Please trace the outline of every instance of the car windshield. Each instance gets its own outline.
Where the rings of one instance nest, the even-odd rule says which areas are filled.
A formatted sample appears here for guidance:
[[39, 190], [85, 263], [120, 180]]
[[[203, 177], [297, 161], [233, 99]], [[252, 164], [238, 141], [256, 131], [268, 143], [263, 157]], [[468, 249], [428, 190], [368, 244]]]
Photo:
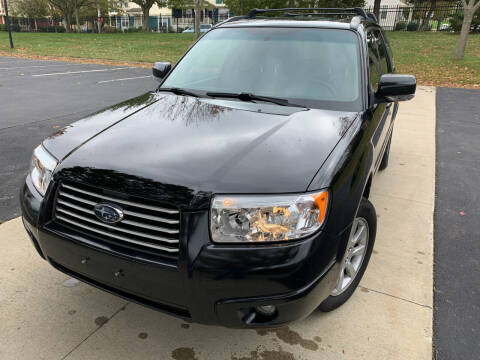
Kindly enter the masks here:
[[359, 70], [358, 39], [352, 31], [338, 29], [290, 28], [244, 27], [246, 28], [221, 28], [210, 31], [184, 56], [161, 86], [165, 88], [182, 88], [204, 94], [208, 92], [237, 93], [248, 93], [262, 96], [286, 99], [290, 102], [308, 107], [347, 111], [357, 111], [361, 109]]

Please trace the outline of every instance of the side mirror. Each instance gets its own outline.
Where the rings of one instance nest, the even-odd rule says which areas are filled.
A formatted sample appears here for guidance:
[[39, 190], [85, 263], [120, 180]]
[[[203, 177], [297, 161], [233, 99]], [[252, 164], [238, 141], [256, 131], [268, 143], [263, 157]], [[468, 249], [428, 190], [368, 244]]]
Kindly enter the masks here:
[[152, 72], [154, 77], [157, 81], [161, 81], [167, 74], [171, 69], [171, 63], [169, 62], [155, 62], [152, 68]]
[[378, 103], [387, 102], [391, 102], [404, 101], [411, 100], [414, 96], [416, 89], [416, 80], [415, 76], [411, 75], [383, 74], [380, 78], [379, 82], [378, 89], [375, 95], [375, 101]]

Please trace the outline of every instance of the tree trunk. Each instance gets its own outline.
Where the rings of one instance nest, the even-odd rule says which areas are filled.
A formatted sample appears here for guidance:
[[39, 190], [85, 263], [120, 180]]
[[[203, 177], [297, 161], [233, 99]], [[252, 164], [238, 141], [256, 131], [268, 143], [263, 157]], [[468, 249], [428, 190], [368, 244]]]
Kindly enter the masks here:
[[64, 21], [65, 19], [65, 27], [67, 33], [71, 32], [71, 25], [70, 16], [67, 12], [65, 15]]
[[289, 0], [289, 8], [294, 8], [295, 6], [295, 0]]
[[79, 11], [78, 7], [77, 9], [76, 7], [74, 11], [76, 23], [76, 32], [79, 32], [80, 30], [79, 12]]
[[201, 8], [202, 0], [195, 0], [195, 30], [196, 38], [198, 39], [200, 36], [201, 35], [200, 30], [200, 23], [201, 19], [200, 14], [202, 9]]
[[428, 26], [430, 23], [430, 19], [436, 8], [436, 0], [431, 0], [430, 7], [424, 18], [422, 22], [422, 25], [420, 29], [421, 30], [423, 31], [428, 30]]
[[100, 5], [101, 4], [97, 3], [97, 18], [98, 30], [98, 34], [100, 34], [102, 30], [102, 23], [104, 23], [100, 21], [101, 16], [101, 12]]
[[37, 19], [35, 17], [34, 21], [35, 25], [35, 31], [38, 31]]
[[149, 29], [149, 14], [150, 8], [142, 8], [143, 18], [143, 22], [142, 27], [144, 31], [148, 31]]
[[461, 30], [460, 36], [457, 45], [455, 55], [455, 59], [459, 60], [464, 58], [465, 49], [467, 41], [467, 37], [470, 30], [471, 24], [473, 18], [474, 12], [473, 5], [472, 7], [464, 7], [464, 17]]
[[380, 18], [380, 10], [381, 0], [374, 0], [374, 7], [373, 12], [377, 18], [378, 22]]

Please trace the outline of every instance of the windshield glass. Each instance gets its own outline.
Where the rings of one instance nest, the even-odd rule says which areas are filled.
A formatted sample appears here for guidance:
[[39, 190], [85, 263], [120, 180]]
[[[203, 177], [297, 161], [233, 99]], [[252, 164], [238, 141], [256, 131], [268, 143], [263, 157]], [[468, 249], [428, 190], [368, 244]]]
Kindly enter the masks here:
[[348, 111], [357, 111], [361, 109], [359, 70], [358, 41], [354, 33], [346, 30], [303, 28], [225, 28], [215, 29], [206, 34], [185, 56], [177, 65], [162, 85], [166, 88], [175, 87], [201, 92], [251, 93], [257, 95], [286, 99], [290, 102], [310, 107]]

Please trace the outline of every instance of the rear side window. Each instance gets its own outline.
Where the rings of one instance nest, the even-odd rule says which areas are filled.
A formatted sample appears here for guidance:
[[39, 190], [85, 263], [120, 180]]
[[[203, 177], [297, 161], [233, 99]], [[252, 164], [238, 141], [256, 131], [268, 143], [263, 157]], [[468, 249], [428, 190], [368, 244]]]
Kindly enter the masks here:
[[375, 36], [376, 40], [377, 47], [379, 55], [381, 67], [382, 74], [385, 74], [390, 72], [388, 64], [387, 56], [388, 56], [386, 47], [385, 46], [382, 37], [379, 30], [374, 30], [373, 32]]
[[382, 32], [382, 36], [384, 41], [384, 43], [390, 62], [390, 72], [395, 72], [395, 64], [392, 51], [388, 39], [385, 34], [386, 33]]
[[374, 31], [367, 31], [367, 38], [368, 54], [369, 64], [370, 84], [373, 90], [373, 91], [377, 91], [378, 87], [379, 80], [382, 73], [382, 68], [377, 46], [377, 38], [373, 32]]

